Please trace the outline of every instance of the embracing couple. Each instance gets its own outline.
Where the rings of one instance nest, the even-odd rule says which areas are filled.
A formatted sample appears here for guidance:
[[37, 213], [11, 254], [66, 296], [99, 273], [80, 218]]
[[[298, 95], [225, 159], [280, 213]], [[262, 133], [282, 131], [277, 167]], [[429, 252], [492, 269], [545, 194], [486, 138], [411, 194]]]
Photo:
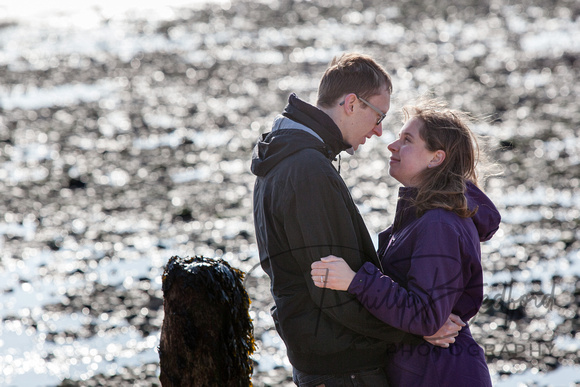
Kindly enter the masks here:
[[405, 122], [395, 141], [387, 146], [390, 153], [389, 174], [402, 184], [392, 225], [379, 235], [379, 245], [376, 251], [368, 231], [347, 187], [332, 162], [343, 150], [352, 153], [374, 135], [381, 136], [383, 119], [389, 110], [392, 86], [389, 74], [370, 57], [358, 54], [346, 54], [333, 60], [320, 81], [316, 106], [306, 103], [293, 94], [283, 113], [276, 118], [271, 131], [261, 136], [252, 155], [252, 172], [257, 176], [254, 191], [254, 219], [261, 266], [271, 279], [271, 289], [275, 304], [271, 311], [277, 331], [286, 345], [295, 383], [300, 386], [492, 386], [483, 351], [472, 338], [467, 321], [479, 311], [483, 298], [483, 285], [480, 242], [491, 238], [499, 226], [500, 216], [492, 201], [477, 187], [478, 146], [465, 115], [431, 99], [404, 109]]

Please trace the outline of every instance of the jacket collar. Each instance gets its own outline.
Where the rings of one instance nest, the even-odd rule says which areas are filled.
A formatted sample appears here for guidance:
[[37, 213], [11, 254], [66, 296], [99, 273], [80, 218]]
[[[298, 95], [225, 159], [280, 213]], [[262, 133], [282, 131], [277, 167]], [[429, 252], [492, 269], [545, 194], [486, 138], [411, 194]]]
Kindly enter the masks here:
[[416, 196], [418, 192], [417, 188], [413, 187], [400, 187], [393, 226], [395, 230], [403, 227], [409, 222], [416, 219], [416, 211], [413, 205], [413, 200]]
[[[465, 185], [465, 194], [469, 209], [477, 208], [475, 215], [471, 218], [477, 230], [481, 242], [489, 240], [499, 228], [501, 217], [499, 212], [491, 200], [472, 182], [466, 180]], [[396, 209], [395, 220], [393, 224], [395, 229], [402, 227], [412, 220], [416, 219], [416, 213], [413, 201], [417, 194], [417, 189], [413, 187], [399, 187], [399, 198]]]
[[284, 116], [304, 125], [316, 132], [322, 139], [332, 154], [332, 159], [341, 152], [351, 148], [351, 145], [344, 141], [341, 131], [332, 119], [320, 109], [301, 100], [293, 93], [290, 95], [288, 103], [283, 113]]

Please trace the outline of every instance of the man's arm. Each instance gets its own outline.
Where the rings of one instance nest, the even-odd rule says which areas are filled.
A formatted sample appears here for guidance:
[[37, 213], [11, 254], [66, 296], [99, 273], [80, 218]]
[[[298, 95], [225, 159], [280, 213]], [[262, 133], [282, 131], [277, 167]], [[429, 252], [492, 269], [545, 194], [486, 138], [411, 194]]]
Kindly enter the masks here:
[[444, 325], [432, 336], [427, 336], [423, 337], [426, 341], [433, 345], [438, 346], [445, 348], [449, 347], [449, 345], [455, 343], [455, 337], [457, 337], [459, 333], [458, 333], [466, 324], [462, 321], [460, 317], [452, 313], [448, 318]]

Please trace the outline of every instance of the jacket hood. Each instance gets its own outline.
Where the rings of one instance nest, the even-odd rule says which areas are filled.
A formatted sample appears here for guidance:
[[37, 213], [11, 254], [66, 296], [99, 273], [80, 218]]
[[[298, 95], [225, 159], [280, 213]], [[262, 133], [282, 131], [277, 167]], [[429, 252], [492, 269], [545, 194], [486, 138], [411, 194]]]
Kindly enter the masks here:
[[332, 119], [325, 113], [321, 110], [299, 99], [295, 94], [291, 94], [289, 98], [289, 102], [283, 113], [284, 116], [304, 125], [309, 128], [313, 129], [322, 139], [324, 143], [328, 146], [335, 156], [352, 146], [344, 141], [341, 131]]
[[[329, 158], [330, 155], [324, 143], [305, 131], [293, 129], [276, 129], [261, 136], [254, 148], [251, 163], [251, 170], [254, 175], [259, 176], [264, 176], [273, 168], [283, 160], [297, 152], [307, 148], [315, 149], [319, 151]], [[279, 115], [275, 123], [286, 123], [283, 121], [291, 121]]]
[[[471, 218], [475, 225], [481, 242], [490, 240], [498, 229], [501, 221], [501, 217], [499, 212], [493, 203], [486, 194], [481, 191], [476, 185], [468, 181], [466, 185], [465, 195], [467, 200], [469, 209], [473, 209], [477, 207], [477, 213]], [[398, 206], [401, 205], [404, 212], [411, 210], [411, 200], [417, 193], [417, 189], [413, 187], [401, 187], [399, 191], [399, 201]]]
[[289, 98], [289, 102], [282, 115], [277, 117], [274, 122], [271, 131], [262, 135], [255, 146], [252, 155], [251, 172], [257, 176], [264, 176], [276, 165], [284, 159], [299, 151], [308, 148], [316, 149], [332, 161], [340, 151], [349, 149], [350, 145], [345, 142], [339, 129], [331, 118], [319, 109], [299, 99], [293, 93]]
[[501, 215], [493, 203], [486, 194], [481, 191], [476, 185], [471, 182], [467, 182], [465, 194], [468, 202], [468, 207], [471, 209], [478, 207], [477, 213], [472, 218], [478, 232], [481, 242], [491, 239], [499, 227], [501, 220]]

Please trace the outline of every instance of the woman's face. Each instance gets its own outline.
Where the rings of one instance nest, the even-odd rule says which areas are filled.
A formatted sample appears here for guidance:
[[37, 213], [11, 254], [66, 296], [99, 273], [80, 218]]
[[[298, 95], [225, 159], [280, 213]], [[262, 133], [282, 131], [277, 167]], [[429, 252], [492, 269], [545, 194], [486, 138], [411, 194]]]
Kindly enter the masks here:
[[420, 172], [424, 171], [436, 157], [436, 151], [432, 152], [427, 149], [425, 141], [419, 136], [419, 130], [424, 123], [418, 118], [414, 117], [407, 121], [400, 131], [398, 139], [387, 146], [392, 155], [389, 164], [389, 174], [406, 187], [415, 187], [421, 182], [416, 180]]

